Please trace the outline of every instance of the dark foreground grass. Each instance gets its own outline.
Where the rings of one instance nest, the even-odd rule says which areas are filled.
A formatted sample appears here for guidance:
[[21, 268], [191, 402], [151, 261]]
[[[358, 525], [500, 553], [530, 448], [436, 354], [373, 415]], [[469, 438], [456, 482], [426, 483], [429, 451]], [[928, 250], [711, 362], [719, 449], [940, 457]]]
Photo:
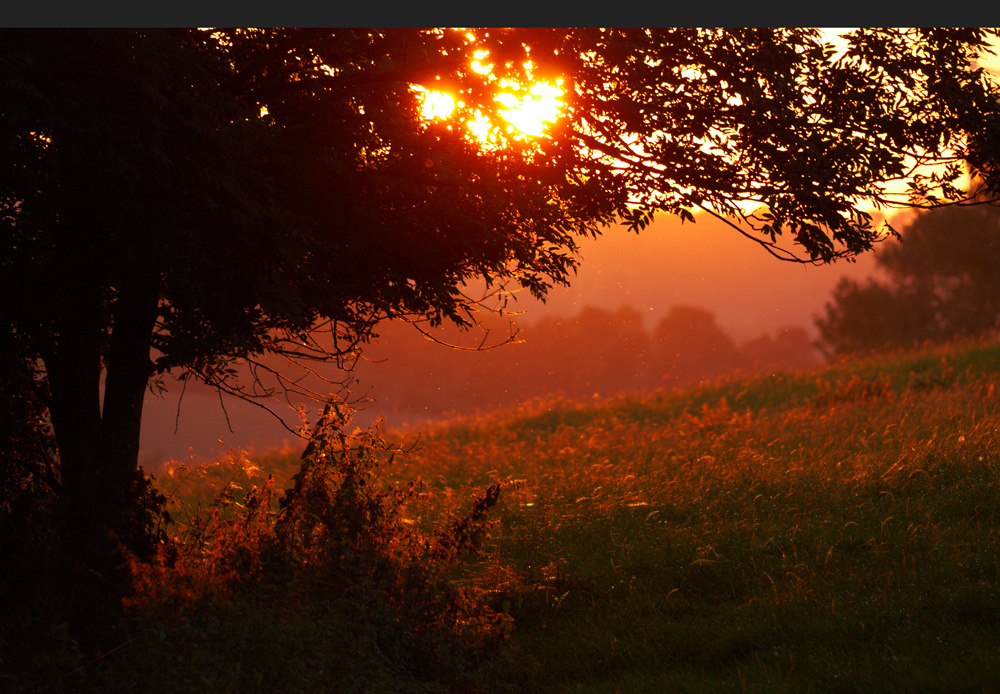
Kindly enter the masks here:
[[418, 513], [434, 516], [490, 478], [522, 477], [526, 483], [505, 497], [489, 546], [466, 575], [515, 618], [509, 645], [525, 691], [641, 692], [778, 691], [801, 692], [987, 692], [1000, 688], [1000, 351], [994, 346], [970, 345], [847, 363], [813, 374], [783, 374], [722, 383], [698, 390], [588, 406], [538, 406], [536, 411], [446, 427], [423, 437], [424, 448], [409, 465], [438, 481], [437, 494]]
[[[174, 514], [191, 528], [207, 511], [229, 529], [201, 547], [188, 577], [163, 567], [143, 573], [147, 598], [137, 610], [134, 640], [105, 659], [59, 661], [61, 683], [148, 691], [279, 692], [995, 692], [1000, 684], [1000, 346], [973, 344], [846, 362], [817, 372], [736, 378], [691, 390], [587, 404], [555, 401], [396, 437], [410, 452], [379, 471], [378, 480], [399, 483], [421, 475], [426, 487], [403, 498], [394, 527], [414, 534], [383, 535], [382, 557], [408, 556], [389, 583], [379, 584], [371, 570], [336, 569], [337, 581], [240, 581], [239, 569], [258, 565], [246, 515], [246, 492], [273, 473], [279, 489], [297, 469], [297, 455], [246, 460], [238, 454], [197, 471], [179, 467], [161, 484], [174, 494]], [[445, 565], [432, 546], [497, 480], [505, 483], [488, 525], [464, 536], [466, 548]], [[429, 561], [443, 571], [432, 582], [399, 583], [399, 574]], [[425, 593], [429, 587], [447, 592], [446, 605]]]

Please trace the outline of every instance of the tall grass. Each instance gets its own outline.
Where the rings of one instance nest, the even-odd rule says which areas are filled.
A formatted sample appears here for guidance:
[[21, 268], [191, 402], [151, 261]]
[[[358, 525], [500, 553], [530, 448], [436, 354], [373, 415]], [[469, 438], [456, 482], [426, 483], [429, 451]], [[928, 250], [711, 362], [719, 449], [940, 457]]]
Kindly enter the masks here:
[[524, 478], [524, 485], [504, 499], [486, 551], [464, 574], [515, 619], [511, 643], [525, 691], [988, 691], [1000, 682], [1000, 349], [991, 345], [964, 345], [840, 364], [816, 373], [768, 375], [716, 383], [689, 391], [587, 405], [552, 404], [427, 432], [409, 467], [433, 482], [431, 499], [415, 512], [428, 519], [452, 512], [456, 502], [490, 479]]
[[[237, 452], [204, 468], [176, 466], [160, 484], [171, 500], [180, 554], [144, 571], [134, 611], [138, 628], [134, 642], [95, 668], [105, 677], [74, 675], [69, 683], [124, 681], [155, 691], [882, 692], [989, 692], [1000, 682], [1000, 345], [971, 343], [840, 363], [816, 372], [735, 377], [694, 388], [598, 402], [538, 401], [514, 411], [453, 422], [417, 433], [327, 431], [331, 465], [302, 468], [297, 453], [258, 458]], [[289, 516], [279, 502], [282, 488], [297, 488], [298, 512]]]

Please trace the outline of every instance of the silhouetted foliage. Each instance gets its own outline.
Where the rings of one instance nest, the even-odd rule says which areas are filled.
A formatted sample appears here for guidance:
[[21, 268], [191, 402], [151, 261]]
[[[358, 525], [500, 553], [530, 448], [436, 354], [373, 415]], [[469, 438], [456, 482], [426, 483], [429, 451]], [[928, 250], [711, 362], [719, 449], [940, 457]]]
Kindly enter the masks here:
[[[848, 45], [841, 55], [815, 30], [798, 28], [674, 29], [594, 29], [538, 31], [515, 35], [532, 43], [532, 56], [546, 73], [564, 76], [570, 84], [569, 121], [574, 127], [561, 132], [550, 152], [581, 151], [599, 185], [611, 180], [626, 189], [633, 207], [620, 211], [633, 228], [644, 228], [653, 212], [667, 212], [692, 222], [691, 209], [705, 209], [726, 221], [739, 220], [747, 224], [742, 230], [780, 257], [791, 258], [791, 250], [776, 244], [783, 235], [801, 247], [803, 259], [824, 261], [870, 249], [879, 233], [857, 203], [862, 200], [882, 206], [931, 205], [967, 197], [958, 187], [964, 160], [989, 192], [1000, 190], [995, 163], [1000, 136], [997, 91], [981, 69], [971, 69], [970, 60], [995, 33], [977, 29], [856, 29], [845, 35]], [[934, 173], [911, 170], [910, 158], [944, 165]], [[903, 195], [887, 193], [883, 184], [892, 178], [910, 185]]]
[[476, 681], [475, 691], [509, 691], [502, 683], [489, 684], [488, 670], [512, 624], [509, 617], [490, 608], [483, 591], [455, 581], [450, 572], [467, 553], [478, 554], [493, 508], [515, 481], [498, 481], [474, 497], [457, 513], [421, 530], [407, 517], [427, 499], [426, 488], [419, 478], [408, 483], [395, 481], [394, 457], [404, 450], [386, 441], [375, 427], [352, 430], [350, 408], [332, 400], [314, 426], [294, 473], [279, 481], [236, 452], [204, 468], [173, 469], [169, 506], [178, 518], [172, 546], [162, 545], [151, 561], [133, 562], [135, 593], [125, 600], [134, 638], [121, 645], [126, 654], [87, 661], [57, 629], [37, 627], [29, 643], [6, 642], [22, 633], [4, 632], [2, 684], [11, 691], [114, 692], [126, 684], [147, 692], [198, 691], [209, 685], [229, 691], [462, 691]]
[[995, 330], [1000, 319], [1000, 210], [990, 204], [922, 212], [903, 230], [901, 243], [887, 243], [876, 252], [876, 263], [885, 274], [885, 279], [870, 279], [864, 284], [846, 278], [841, 280], [825, 310], [825, 315], [816, 319], [824, 348], [830, 354], [843, 354], [889, 347], [907, 347], [924, 341], [937, 342], [957, 338], [982, 336]]
[[36, 650], [42, 642], [52, 638], [51, 623], [59, 608], [53, 576], [57, 567], [58, 539], [52, 513], [59, 487], [58, 466], [55, 456], [55, 446], [47, 416], [45, 384], [39, 377], [37, 366], [17, 335], [0, 333], [0, 394], [0, 493], [0, 589], [0, 650], [5, 661]]

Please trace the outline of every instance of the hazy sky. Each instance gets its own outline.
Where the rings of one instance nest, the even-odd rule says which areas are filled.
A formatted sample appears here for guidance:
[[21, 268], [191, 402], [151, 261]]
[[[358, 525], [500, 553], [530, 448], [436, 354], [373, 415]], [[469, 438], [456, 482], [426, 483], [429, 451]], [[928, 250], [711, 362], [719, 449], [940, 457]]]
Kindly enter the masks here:
[[[820, 312], [841, 275], [864, 277], [873, 272], [873, 258], [864, 257], [855, 263], [840, 262], [827, 266], [804, 266], [776, 260], [756, 244], [716, 220], [699, 216], [696, 224], [682, 224], [671, 216], [660, 219], [636, 236], [619, 227], [606, 230], [601, 238], [583, 242], [580, 270], [569, 287], [553, 287], [548, 303], [540, 304], [523, 291], [514, 309], [525, 311], [520, 320], [530, 323], [545, 315], [570, 317], [589, 304], [614, 310], [623, 305], [632, 305], [644, 315], [650, 328], [675, 305], [694, 305], [714, 312], [718, 325], [739, 343], [786, 326], [803, 326], [815, 335], [812, 317]], [[143, 421], [141, 462], [148, 466], [159, 460], [186, 457], [189, 445], [199, 457], [215, 455], [230, 446], [265, 448], [293, 438], [265, 411], [227, 398], [228, 415], [234, 430], [231, 434], [217, 395], [205, 388], [189, 387], [178, 416], [179, 387], [174, 389], [163, 399], [147, 394]], [[294, 423], [294, 412], [282, 401], [274, 405]]]
[[820, 311], [841, 275], [868, 276], [875, 266], [871, 257], [863, 257], [854, 263], [842, 262], [821, 266], [806, 266], [777, 260], [756, 244], [716, 220], [699, 216], [696, 224], [681, 224], [670, 217], [661, 219], [637, 235], [620, 229], [612, 229], [596, 240], [585, 240], [581, 252], [583, 260], [571, 287], [555, 287], [546, 305], [525, 297], [517, 302], [528, 320], [544, 314], [572, 315], [589, 303], [613, 309], [628, 303], [641, 311], [651, 326], [677, 304], [700, 306], [715, 313], [719, 324], [738, 342], [788, 326], [802, 326], [815, 333], [812, 317]]

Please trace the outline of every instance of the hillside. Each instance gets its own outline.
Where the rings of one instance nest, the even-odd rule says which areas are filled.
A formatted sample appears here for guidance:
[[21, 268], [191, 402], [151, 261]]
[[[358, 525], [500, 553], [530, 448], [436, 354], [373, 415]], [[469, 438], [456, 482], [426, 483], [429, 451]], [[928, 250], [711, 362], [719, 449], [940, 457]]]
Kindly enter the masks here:
[[[309, 502], [310, 533], [291, 536], [304, 564], [274, 564], [273, 538], [281, 536], [259, 490], [290, 486], [299, 461], [297, 451], [246, 460], [239, 452], [198, 469], [176, 467], [159, 484], [170, 496], [180, 550], [178, 561], [148, 570], [134, 606], [139, 636], [97, 668], [81, 667], [58, 681], [83, 689], [126, 677], [149, 691], [195, 691], [209, 681], [213, 691], [588, 692], [984, 692], [1000, 679], [1000, 345], [975, 343], [848, 361], [819, 370], [722, 381], [698, 388], [594, 402], [540, 401], [515, 410], [415, 431], [326, 437], [349, 445], [333, 456], [365, 474], [341, 476], [340, 489]], [[345, 550], [341, 536], [360, 511], [375, 530]], [[379, 507], [363, 501], [385, 482], [395, 486]], [[333, 532], [316, 521], [341, 518]]]
[[514, 475], [526, 482], [509, 496], [473, 579], [499, 596], [520, 625], [513, 642], [535, 691], [983, 691], [1000, 679], [1000, 590], [1000, 389], [1000, 348], [994, 345], [966, 345], [843, 363], [817, 372], [721, 382], [708, 388], [591, 405], [542, 403], [519, 414], [445, 427], [427, 435], [410, 469], [438, 482], [442, 490], [424, 513], [441, 514], [470, 487]]

